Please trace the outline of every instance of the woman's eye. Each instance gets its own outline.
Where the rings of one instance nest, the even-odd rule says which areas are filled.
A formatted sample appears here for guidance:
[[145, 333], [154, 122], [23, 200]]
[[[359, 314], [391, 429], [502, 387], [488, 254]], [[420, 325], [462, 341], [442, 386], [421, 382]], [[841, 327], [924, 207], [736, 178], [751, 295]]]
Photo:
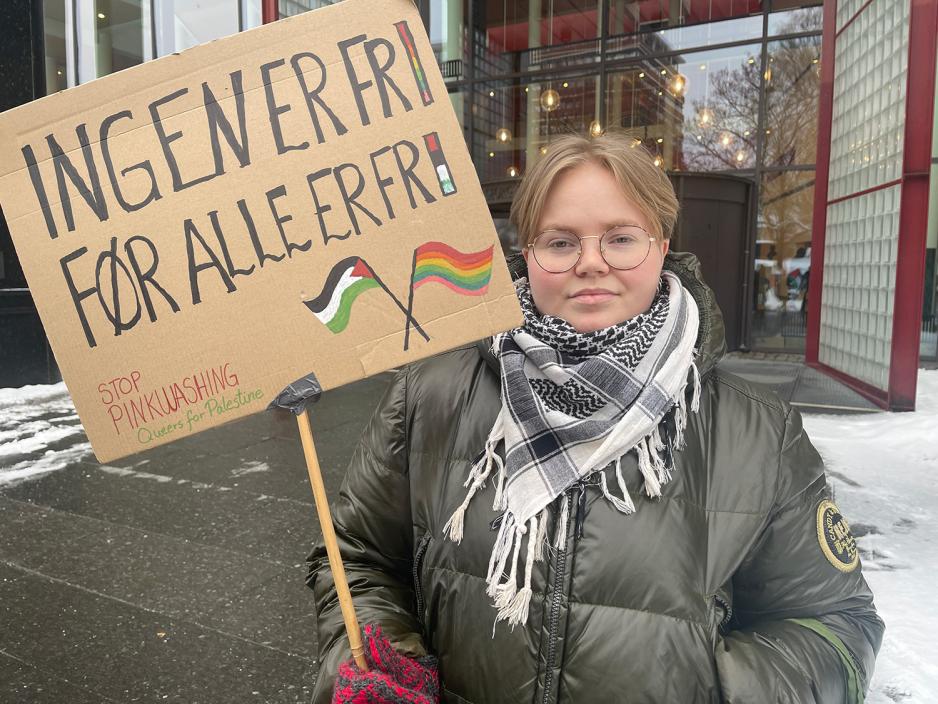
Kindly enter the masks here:
[[548, 243], [548, 247], [554, 249], [559, 249], [572, 248], [576, 246], [569, 240], [561, 239], [556, 239], [558, 240], [553, 240]]

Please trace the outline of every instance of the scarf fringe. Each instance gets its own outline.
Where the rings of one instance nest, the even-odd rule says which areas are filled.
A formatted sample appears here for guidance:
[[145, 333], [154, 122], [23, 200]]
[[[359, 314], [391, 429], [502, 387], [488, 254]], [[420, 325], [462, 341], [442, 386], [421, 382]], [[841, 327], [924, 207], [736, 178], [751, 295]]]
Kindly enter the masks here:
[[[537, 516], [530, 518], [527, 525], [516, 526], [500, 534], [496, 541], [497, 558], [490, 561], [490, 569], [487, 578], [488, 586], [486, 592], [493, 599], [497, 612], [495, 622], [506, 620], [511, 627], [526, 623], [533, 593], [531, 585], [534, 562], [543, 559], [543, 540], [547, 530], [541, 527], [546, 523], [547, 513], [546, 508]], [[520, 590], [517, 586], [517, 573], [520, 554], [525, 535], [528, 537], [522, 586]], [[506, 580], [501, 582], [506, 565], [505, 561], [511, 553], [511, 566]], [[506, 515], [505, 522], [510, 521]], [[514, 524], [513, 517], [510, 522]]]

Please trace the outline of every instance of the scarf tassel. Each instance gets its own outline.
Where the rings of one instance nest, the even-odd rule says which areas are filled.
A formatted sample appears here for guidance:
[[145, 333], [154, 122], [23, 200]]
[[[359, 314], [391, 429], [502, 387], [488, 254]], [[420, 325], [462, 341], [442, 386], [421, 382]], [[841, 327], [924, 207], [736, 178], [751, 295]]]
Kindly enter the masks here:
[[444, 525], [443, 530], [444, 535], [459, 544], [463, 538], [465, 513], [471, 500], [479, 489], [483, 487], [494, 467], [498, 467], [498, 488], [496, 496], [496, 504], [504, 503], [504, 483], [506, 472], [504, 462], [496, 450], [497, 445], [504, 437], [504, 425], [500, 411], [486, 441], [483, 456], [474, 464], [464, 485], [469, 488], [464, 500]]
[[[511, 531], [512, 539], [503, 545], [496, 544], [496, 549], [502, 549], [502, 557], [512, 554], [512, 562], [507, 581], [500, 582], [505, 566], [502, 560], [498, 560], [494, 572], [490, 570], [487, 593], [492, 597], [497, 611], [496, 622], [507, 621], [511, 628], [526, 623], [533, 593], [531, 585], [534, 562], [538, 559], [538, 553], [542, 552], [541, 539], [544, 533], [540, 525], [545, 522], [545, 512], [541, 511], [540, 520], [537, 516], [530, 518], [527, 525], [518, 526]], [[517, 589], [517, 572], [524, 535], [528, 536], [522, 588]]]

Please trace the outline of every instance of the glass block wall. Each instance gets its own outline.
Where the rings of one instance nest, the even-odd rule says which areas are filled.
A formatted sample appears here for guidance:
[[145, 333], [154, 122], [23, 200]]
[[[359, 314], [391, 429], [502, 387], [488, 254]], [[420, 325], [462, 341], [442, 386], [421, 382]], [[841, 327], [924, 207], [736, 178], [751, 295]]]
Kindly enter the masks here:
[[887, 389], [891, 348], [893, 307], [895, 295], [895, 272], [898, 244], [900, 185], [895, 186], [840, 201], [829, 206], [825, 252], [819, 359], [825, 364], [881, 389]]
[[901, 185], [894, 183], [901, 177], [902, 163], [908, 46], [909, 0], [874, 0], [867, 6], [853, 0], [838, 2], [837, 27], [842, 30], [836, 39], [828, 203], [818, 361], [879, 389], [887, 389], [889, 379]]

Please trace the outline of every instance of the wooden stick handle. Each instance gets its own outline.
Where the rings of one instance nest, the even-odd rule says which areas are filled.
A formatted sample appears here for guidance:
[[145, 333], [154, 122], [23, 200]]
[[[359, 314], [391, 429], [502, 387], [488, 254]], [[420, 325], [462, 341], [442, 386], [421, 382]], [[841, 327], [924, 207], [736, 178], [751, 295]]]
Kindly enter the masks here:
[[305, 408], [297, 420], [311, 486], [322, 531], [324, 541], [353, 658], [357, 666], [365, 673], [369, 670], [364, 654], [362, 639], [337, 541], [309, 421]]

